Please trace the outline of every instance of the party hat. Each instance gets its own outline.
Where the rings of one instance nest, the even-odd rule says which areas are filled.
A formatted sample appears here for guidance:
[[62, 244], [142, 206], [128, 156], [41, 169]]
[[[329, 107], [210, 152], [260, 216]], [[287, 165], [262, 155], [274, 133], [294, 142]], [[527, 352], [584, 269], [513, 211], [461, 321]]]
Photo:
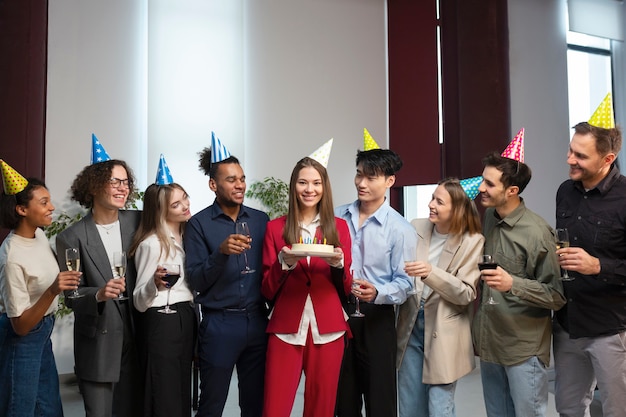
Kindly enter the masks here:
[[326, 168], [327, 167], [334, 139], [332, 138], [308, 156], [313, 159], [314, 159]]
[[611, 93], [608, 93], [592, 115], [588, 122], [591, 125], [602, 128], [608, 129], [615, 128], [615, 123], [614, 119], [612, 101], [612, 97]]
[[211, 163], [217, 163], [222, 161], [232, 156], [225, 146], [221, 143], [220, 139], [216, 136], [214, 132], [212, 132], [211, 145]]
[[92, 147], [91, 160], [91, 164], [107, 161], [111, 159], [98, 139], [95, 134], [92, 133]]
[[463, 189], [470, 200], [474, 200], [479, 193], [478, 189], [483, 180], [483, 176], [479, 176], [460, 180], [460, 184]]
[[20, 174], [0, 158], [0, 162], [3, 180], [4, 189], [4, 193], [8, 195], [14, 195], [24, 190], [28, 183], [28, 181]]
[[517, 134], [502, 153], [501, 156], [518, 161], [524, 163], [524, 137], [525, 129], [521, 128]]
[[364, 128], [364, 134], [363, 132], [364, 140], [364, 151], [366, 151], [374, 149], [380, 149], [380, 147], [373, 138], [370, 134], [366, 128]]
[[166, 185], [170, 184], [174, 182], [169, 168], [166, 162], [163, 154], [161, 154], [160, 157], [155, 184], [158, 185]]

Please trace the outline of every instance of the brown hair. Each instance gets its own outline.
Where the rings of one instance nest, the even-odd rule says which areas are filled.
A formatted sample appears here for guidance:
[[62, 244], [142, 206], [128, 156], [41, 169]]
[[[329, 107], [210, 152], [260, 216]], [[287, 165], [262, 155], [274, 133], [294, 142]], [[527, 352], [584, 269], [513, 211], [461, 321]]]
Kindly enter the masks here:
[[103, 192], [104, 188], [109, 186], [109, 180], [111, 179], [112, 171], [115, 166], [122, 166], [126, 171], [128, 178], [129, 196], [133, 195], [136, 191], [135, 184], [135, 179], [132, 171], [124, 161], [120, 160], [109, 160], [87, 166], [77, 175], [71, 187], [71, 198], [76, 201], [85, 208], [89, 208], [93, 207], [94, 197]]
[[457, 178], [448, 178], [437, 183], [443, 186], [450, 196], [452, 205], [451, 218], [449, 233], [454, 234], [465, 234], [463, 233], [475, 234], [481, 232], [480, 218], [476, 207], [474, 201], [469, 199]]
[[297, 163], [292, 172], [289, 187], [289, 204], [288, 213], [286, 217], [286, 223], [283, 233], [283, 237], [286, 243], [290, 244], [298, 242], [301, 235], [300, 230], [300, 212], [299, 203], [296, 190], [297, 181], [301, 170], [307, 167], [311, 167], [318, 171], [322, 180], [323, 193], [320, 201], [318, 207], [320, 218], [321, 237], [325, 238], [328, 245], [340, 246], [339, 236], [336, 229], [331, 184], [325, 167], [315, 160], [309, 157], [305, 157]]
[[622, 139], [621, 129], [619, 127], [611, 128], [603, 128], [591, 125], [587, 122], [581, 122], [574, 126], [575, 133], [584, 135], [591, 134], [595, 139], [596, 151], [602, 156], [604, 156], [611, 152], [615, 153], [617, 155], [621, 149]]

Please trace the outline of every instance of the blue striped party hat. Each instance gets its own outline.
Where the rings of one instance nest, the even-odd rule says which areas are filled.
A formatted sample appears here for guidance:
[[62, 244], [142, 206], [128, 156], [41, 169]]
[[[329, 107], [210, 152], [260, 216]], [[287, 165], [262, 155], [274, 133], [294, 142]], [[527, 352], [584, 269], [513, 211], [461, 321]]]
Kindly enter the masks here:
[[217, 163], [222, 161], [232, 156], [225, 146], [221, 143], [220, 139], [216, 136], [214, 132], [212, 132], [211, 143], [211, 163]]

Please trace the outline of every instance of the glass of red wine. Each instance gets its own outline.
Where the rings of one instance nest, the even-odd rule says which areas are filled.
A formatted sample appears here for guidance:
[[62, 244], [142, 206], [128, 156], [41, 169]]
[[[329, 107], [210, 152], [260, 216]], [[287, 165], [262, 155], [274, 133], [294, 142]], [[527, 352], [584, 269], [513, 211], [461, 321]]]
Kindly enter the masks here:
[[178, 312], [170, 308], [169, 300], [170, 292], [171, 288], [176, 284], [180, 277], [180, 264], [163, 264], [162, 266], [166, 271], [166, 275], [162, 279], [167, 282], [166, 285], [168, 291], [167, 295], [167, 299], [166, 306], [163, 308], [158, 310], [159, 313], [168, 314], [173, 314]]
[[[478, 266], [479, 270], [481, 271], [489, 269], [496, 269], [498, 265], [494, 260], [492, 255], [482, 254]], [[500, 304], [496, 301], [495, 301], [492, 295], [491, 288], [487, 286], [489, 293], [489, 297], [485, 304], [491, 305], [495, 305]]]

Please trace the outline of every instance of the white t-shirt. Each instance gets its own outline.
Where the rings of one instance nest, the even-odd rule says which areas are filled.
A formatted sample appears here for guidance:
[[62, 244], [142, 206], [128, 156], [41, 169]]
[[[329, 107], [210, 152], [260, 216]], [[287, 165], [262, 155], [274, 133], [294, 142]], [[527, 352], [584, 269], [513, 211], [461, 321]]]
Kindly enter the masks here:
[[[54, 281], [60, 272], [57, 262], [45, 234], [41, 229], [37, 229], [34, 238], [24, 238], [11, 232], [0, 246], [0, 313], [7, 313], [9, 318], [22, 316], [23, 312], [33, 306]], [[46, 311], [46, 315], [55, 312], [58, 307], [58, 296], [53, 301]]]

